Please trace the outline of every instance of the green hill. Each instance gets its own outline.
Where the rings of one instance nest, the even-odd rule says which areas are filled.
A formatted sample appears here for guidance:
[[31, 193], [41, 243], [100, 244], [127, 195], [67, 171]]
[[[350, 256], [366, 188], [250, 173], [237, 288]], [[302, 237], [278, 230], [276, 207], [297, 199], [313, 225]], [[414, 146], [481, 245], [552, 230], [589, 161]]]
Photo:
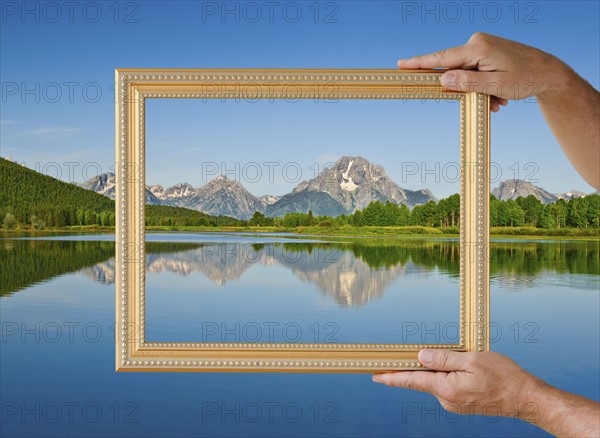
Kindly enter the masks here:
[[7, 160], [0, 158], [0, 218], [5, 219], [8, 213], [13, 214], [19, 225], [31, 225], [33, 220], [35, 226], [43, 226], [58, 227], [72, 225], [89, 225], [96, 224], [100, 216], [100, 225], [107, 225], [114, 224], [114, 201], [103, 196], [70, 183], [66, 183]]
[[[115, 214], [115, 202], [107, 197], [75, 185], [58, 180], [2, 158], [0, 158], [0, 228], [31, 228], [60, 227], [82, 225], [114, 226]], [[146, 225], [204, 226], [244, 225], [241, 221], [227, 217], [214, 217], [201, 212], [183, 208], [153, 205], [146, 207]]]

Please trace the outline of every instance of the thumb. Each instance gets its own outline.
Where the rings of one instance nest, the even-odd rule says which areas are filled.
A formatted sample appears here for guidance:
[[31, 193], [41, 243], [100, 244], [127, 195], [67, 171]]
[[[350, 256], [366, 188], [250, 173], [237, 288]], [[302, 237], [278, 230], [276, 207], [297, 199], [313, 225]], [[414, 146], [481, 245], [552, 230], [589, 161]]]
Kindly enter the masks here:
[[474, 70], [448, 70], [440, 78], [441, 83], [444, 88], [464, 92], [473, 92], [489, 94], [495, 96], [502, 97], [502, 91], [499, 84], [499, 77], [497, 72], [482, 72]]
[[434, 350], [426, 349], [420, 351], [418, 355], [419, 360], [423, 365], [432, 370], [449, 372], [454, 371], [462, 371], [466, 370], [467, 366], [466, 360], [469, 353], [463, 352], [458, 352], [450, 350]]

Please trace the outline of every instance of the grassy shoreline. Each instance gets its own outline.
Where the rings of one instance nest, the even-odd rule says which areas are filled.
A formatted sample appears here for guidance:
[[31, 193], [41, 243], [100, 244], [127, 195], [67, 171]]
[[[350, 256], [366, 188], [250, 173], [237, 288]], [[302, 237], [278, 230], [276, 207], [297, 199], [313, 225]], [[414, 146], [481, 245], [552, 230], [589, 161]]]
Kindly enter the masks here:
[[[292, 233], [300, 235], [315, 235], [337, 237], [403, 237], [435, 238], [446, 237], [455, 238], [459, 237], [459, 231], [457, 227], [443, 229], [419, 226], [391, 227], [353, 227], [349, 226], [337, 227], [331, 227], [309, 226], [290, 228], [269, 226], [265, 227], [240, 227], [154, 226], [146, 227], [147, 232], [168, 232], [225, 233], [229, 232], [248, 233]], [[491, 238], [523, 238], [539, 240], [549, 238], [560, 240], [565, 239], [571, 239], [600, 240], [600, 229], [581, 229], [573, 228], [551, 229], [542, 229], [530, 227], [491, 227], [490, 232]], [[40, 230], [30, 229], [18, 229], [8, 230], [0, 229], [0, 234], [7, 236], [25, 234], [32, 235], [78, 233], [94, 233], [103, 234], [114, 233], [114, 227], [84, 226], [66, 227]]]

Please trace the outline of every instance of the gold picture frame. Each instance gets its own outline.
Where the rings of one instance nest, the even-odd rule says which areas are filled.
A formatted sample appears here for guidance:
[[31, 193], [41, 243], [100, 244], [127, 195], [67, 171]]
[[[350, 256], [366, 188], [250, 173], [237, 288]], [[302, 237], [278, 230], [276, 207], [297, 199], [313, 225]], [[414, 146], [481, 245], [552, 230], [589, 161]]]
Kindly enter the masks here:
[[[447, 90], [440, 85], [441, 70], [404, 71], [400, 70], [282, 69], [116, 69], [116, 251], [116, 371], [350, 372], [379, 372], [392, 370], [423, 369], [416, 356], [421, 348], [443, 348], [461, 351], [489, 351], [489, 187], [490, 145], [489, 140], [490, 110], [489, 95]], [[301, 99], [329, 98], [342, 99], [451, 99], [460, 101], [460, 336], [457, 344], [329, 344], [231, 343], [153, 343], [145, 341], [145, 103], [147, 98], [209, 98], [279, 99], [291, 97]]]

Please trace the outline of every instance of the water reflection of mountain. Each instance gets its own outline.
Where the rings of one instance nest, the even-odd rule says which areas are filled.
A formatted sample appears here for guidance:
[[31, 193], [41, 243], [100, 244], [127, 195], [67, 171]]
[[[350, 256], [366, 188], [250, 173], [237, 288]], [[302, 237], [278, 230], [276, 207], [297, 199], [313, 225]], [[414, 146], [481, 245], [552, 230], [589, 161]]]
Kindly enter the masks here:
[[[215, 283], [221, 285], [237, 280], [254, 265], [279, 266], [287, 268], [299, 279], [316, 285], [324, 294], [332, 296], [340, 306], [359, 306], [375, 298], [382, 296], [387, 287], [399, 276], [422, 273], [432, 270], [458, 278], [458, 243], [425, 241], [385, 243], [368, 242], [340, 243], [330, 243], [242, 244], [238, 243], [222, 244], [208, 244], [188, 250], [169, 253], [147, 253], [147, 272], [151, 274], [169, 272], [179, 275], [201, 274]], [[500, 243], [492, 245], [490, 269], [493, 282], [504, 284], [503, 279], [517, 278], [522, 280], [519, 284], [533, 286], [533, 280], [543, 269], [559, 272], [588, 274], [598, 272], [598, 247], [591, 242], [544, 244], [523, 242], [519, 243]], [[114, 283], [114, 261], [110, 260], [83, 271], [90, 277], [107, 284]]]
[[185, 276], [195, 273], [200, 273], [204, 275], [212, 281], [220, 285], [225, 285], [227, 282], [239, 279], [246, 270], [251, 266], [256, 263], [246, 256], [243, 256], [238, 253], [240, 245], [234, 244], [230, 245], [208, 245], [199, 249], [169, 255], [159, 254], [148, 255], [147, 260], [146, 273], [155, 274], [163, 272], [169, 272]]
[[97, 282], [105, 284], [113, 284], [115, 281], [116, 273], [115, 258], [110, 258], [110, 259], [90, 267], [84, 268], [80, 271], [85, 275]]
[[340, 252], [336, 258], [335, 262], [327, 263], [319, 263], [315, 261], [325, 256], [322, 251], [317, 250], [312, 254], [305, 253], [297, 262], [291, 263], [284, 259], [281, 264], [286, 265], [299, 279], [316, 285], [325, 295], [332, 295], [338, 304], [342, 306], [358, 306], [364, 304], [373, 299], [381, 297], [390, 283], [399, 276], [416, 271], [423, 271], [417, 268], [410, 261], [403, 265], [399, 263], [389, 268], [372, 268], [363, 260], [357, 257], [349, 250]]
[[[314, 284], [325, 294], [333, 296], [340, 305], [348, 306], [359, 305], [383, 294], [390, 283], [399, 276], [431, 270], [458, 278], [458, 243], [424, 240], [377, 239], [354, 239], [349, 243], [296, 243], [242, 244], [238, 243], [220, 244], [148, 242], [146, 246], [148, 273], [170, 272], [180, 275], [200, 274], [221, 285], [238, 279], [254, 265], [285, 267], [301, 280]], [[33, 285], [66, 274], [80, 271], [89, 277], [104, 284], [113, 284], [115, 280], [114, 243], [109, 241], [39, 240], [4, 239], [0, 241], [0, 296], [5, 296]], [[599, 283], [600, 255], [598, 242], [592, 241], [526, 242], [528, 241], [492, 243], [490, 250], [490, 270], [492, 283], [525, 287], [536, 285], [543, 278], [544, 283], [566, 285], [573, 281], [597, 288]], [[551, 280], [558, 277], [555, 273], [564, 273], [560, 281]], [[576, 277], [567, 274], [585, 274]], [[540, 275], [543, 271], [552, 275]]]
[[[168, 254], [147, 254], [146, 270], [148, 274], [168, 272], [184, 276], [200, 273], [218, 285], [224, 285], [229, 282], [237, 280], [249, 269], [256, 265], [285, 267], [301, 280], [315, 284], [324, 294], [333, 296], [337, 303], [343, 306], [358, 306], [382, 295], [387, 286], [398, 276], [412, 272], [421, 272], [424, 268], [417, 268], [412, 262], [386, 267], [370, 267], [366, 261], [356, 255], [348, 248], [338, 248], [331, 246], [314, 247], [309, 250], [300, 250], [290, 245], [267, 244], [263, 245], [219, 244], [207, 245], [196, 249]], [[108, 284], [114, 283], [114, 260], [112, 259], [83, 270], [85, 274], [97, 281]]]

